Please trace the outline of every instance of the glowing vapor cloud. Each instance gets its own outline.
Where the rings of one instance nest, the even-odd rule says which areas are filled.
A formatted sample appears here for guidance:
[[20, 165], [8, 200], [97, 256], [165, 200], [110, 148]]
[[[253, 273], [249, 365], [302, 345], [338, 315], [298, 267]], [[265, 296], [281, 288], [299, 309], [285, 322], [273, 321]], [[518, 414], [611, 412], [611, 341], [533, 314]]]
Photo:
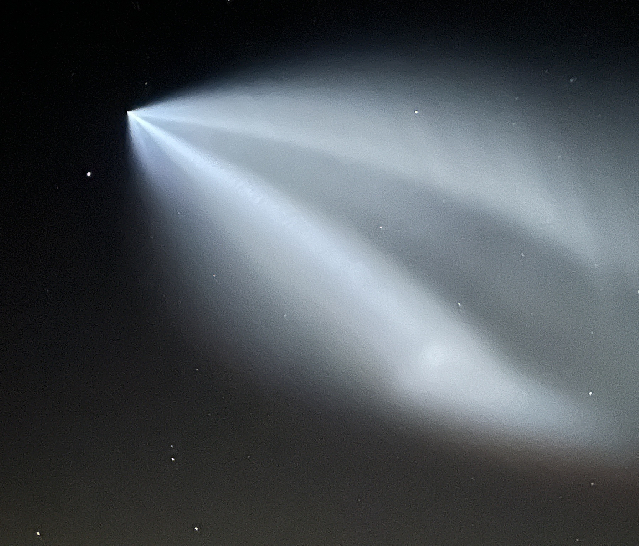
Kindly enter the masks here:
[[[567, 346], [541, 352], [540, 359], [565, 358], [572, 366], [585, 356], [569, 345], [582, 339], [588, 313], [603, 312], [597, 295], [611, 268], [626, 272], [635, 266], [636, 243], [630, 242], [623, 257], [606, 246], [608, 224], [592, 220], [589, 210], [592, 193], [556, 188], [544, 174], [543, 157], [535, 154], [533, 137], [515, 139], [466, 101], [461, 113], [414, 107], [415, 98], [395, 93], [393, 100], [365, 86], [318, 86], [302, 78], [286, 85], [260, 82], [175, 98], [129, 113], [133, 149], [139, 166], [162, 197], [200, 215], [199, 225], [215, 224], [245, 263], [245, 276], [255, 275], [270, 288], [268, 297], [282, 303], [324, 344], [333, 364], [327, 384], [353, 381], [379, 405], [398, 408], [410, 416], [501, 439], [516, 439], [528, 445], [613, 456], [623, 443], [623, 426], [611, 423], [609, 408], [597, 406], [587, 390], [564, 388], [525, 368], [543, 344], [544, 327], [556, 333], [555, 343], [568, 338]], [[419, 245], [457, 265], [464, 281], [448, 281], [437, 263], [423, 263], [423, 274], [407, 267], [407, 255]], [[407, 246], [378, 243], [355, 219], [370, 211], [381, 234], [395, 226], [394, 240]], [[536, 265], [514, 265], [501, 249], [506, 237], [521, 262], [530, 247], [536, 255]], [[470, 313], [463, 314], [454, 292], [470, 279]], [[497, 324], [485, 307], [515, 316], [513, 330]], [[527, 314], [545, 320], [545, 326], [531, 326], [531, 340], [524, 342]], [[402, 196], [408, 191], [429, 205], [416, 211]], [[470, 222], [466, 233], [454, 219], [436, 219], [452, 206], [461, 223]], [[478, 226], [493, 228], [482, 240], [476, 236]], [[205, 242], [208, 227], [190, 234]]]

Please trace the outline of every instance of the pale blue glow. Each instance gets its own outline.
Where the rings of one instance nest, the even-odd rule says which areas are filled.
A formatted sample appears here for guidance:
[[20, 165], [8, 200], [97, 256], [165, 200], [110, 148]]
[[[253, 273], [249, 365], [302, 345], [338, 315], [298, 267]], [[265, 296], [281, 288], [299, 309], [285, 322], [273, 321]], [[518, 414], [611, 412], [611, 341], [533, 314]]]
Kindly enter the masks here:
[[[622, 386], [621, 403], [593, 396], [593, 392], [611, 395], [617, 378], [636, 379], [631, 358], [613, 354], [613, 333], [619, 331], [608, 287], [613, 278], [617, 295], [637, 270], [638, 243], [632, 221], [605, 193], [585, 179], [575, 164], [554, 166], [550, 159], [562, 154], [561, 144], [544, 142], [545, 126], [523, 131], [512, 128], [523, 121], [514, 109], [505, 120], [487, 103], [464, 93], [436, 108], [434, 98], [449, 92], [442, 84], [425, 87], [421, 96], [410, 95], [394, 75], [378, 71], [363, 83], [356, 79], [319, 87], [317, 73], [293, 78], [286, 84], [258, 81], [195, 92], [128, 113], [134, 156], [150, 182], [147, 190], [158, 195], [167, 212], [173, 205], [215, 224], [244, 265], [239, 274], [268, 286], [263, 306], [282, 305], [322, 343], [333, 364], [327, 385], [353, 380], [371, 399], [372, 406], [467, 433], [552, 451], [613, 458], [622, 453], [633, 408]], [[385, 216], [377, 228], [397, 243], [379, 243], [353, 219]], [[449, 279], [437, 263], [424, 262], [422, 268], [409, 267], [414, 251], [427, 253], [453, 263]], [[206, 229], [196, 222], [190, 236], [206, 243]], [[410, 208], [415, 201], [400, 199], [409, 190], [425, 207]], [[546, 361], [565, 372], [541, 373]], [[623, 239], [623, 250], [608, 243], [612, 237]], [[388, 197], [383, 200], [384, 183], [387, 179]], [[255, 319], [263, 316], [256, 304]], [[480, 238], [479, 227], [488, 229]]]

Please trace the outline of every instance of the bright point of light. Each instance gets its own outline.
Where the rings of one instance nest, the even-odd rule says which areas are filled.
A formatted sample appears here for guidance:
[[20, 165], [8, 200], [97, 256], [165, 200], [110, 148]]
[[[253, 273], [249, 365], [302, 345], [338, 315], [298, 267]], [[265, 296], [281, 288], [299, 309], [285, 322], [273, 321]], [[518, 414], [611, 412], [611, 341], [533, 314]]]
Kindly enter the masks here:
[[[519, 442], [529, 448], [613, 458], [624, 450], [636, 411], [631, 388], [615, 391], [618, 404], [608, 407], [601, 392], [618, 390], [616, 376], [634, 374], [634, 339], [621, 319], [606, 297], [630, 281], [639, 264], [639, 245], [632, 217], [607, 195], [615, 188], [599, 188], [583, 171], [554, 162], [562, 142], [550, 140], [542, 121], [537, 131], [518, 109], [504, 114], [504, 104], [493, 105], [488, 81], [480, 97], [476, 83], [472, 94], [428, 80], [409, 85], [371, 65], [366, 79], [356, 69], [352, 80], [328, 86], [319, 70], [278, 85], [276, 78], [188, 94], [128, 113], [134, 156], [176, 240], [184, 240], [182, 257], [191, 265], [185, 271], [204, 300], [217, 285], [212, 272], [219, 268], [211, 239], [220, 237], [231, 252], [226, 287], [239, 286], [235, 295], [250, 291], [250, 302], [228, 307], [246, 322], [262, 329], [261, 343], [295, 348], [302, 333], [322, 348], [322, 364], [253, 363], [263, 376], [297, 376], [300, 388], [317, 389], [318, 376], [324, 387], [367, 402], [375, 409], [494, 441]], [[586, 405], [582, 399], [586, 384], [597, 385], [597, 402]], [[411, 112], [415, 89], [424, 89], [418, 103], [444, 105]], [[275, 315], [296, 326], [295, 334], [273, 321]], [[590, 336], [592, 321], [606, 332], [596, 341]], [[513, 133], [513, 118], [531, 130]]]

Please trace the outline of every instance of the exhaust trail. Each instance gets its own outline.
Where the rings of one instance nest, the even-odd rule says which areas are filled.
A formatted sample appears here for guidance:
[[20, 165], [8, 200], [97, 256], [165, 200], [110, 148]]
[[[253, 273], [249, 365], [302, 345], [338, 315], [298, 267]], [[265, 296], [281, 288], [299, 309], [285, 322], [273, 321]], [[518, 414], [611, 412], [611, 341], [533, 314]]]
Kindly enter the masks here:
[[[620, 338], [621, 318], [611, 301], [630, 290], [639, 255], [631, 219], [576, 170], [554, 165], [540, 130], [517, 131], [481, 97], [422, 80], [423, 93], [411, 91], [417, 73], [375, 72], [372, 61], [364, 65], [367, 77], [322, 85], [321, 69], [288, 78], [285, 84], [259, 78], [216, 89], [194, 91], [128, 113], [133, 157], [147, 183], [145, 189], [163, 204], [157, 212], [169, 224], [175, 220], [171, 210], [188, 217], [188, 227], [175, 227], [173, 237], [198, 241], [182, 248], [206, 248], [213, 231], [232, 251], [238, 286], [250, 286], [254, 305], [241, 316], [264, 326], [272, 344], [296, 344], [282, 324], [269, 324], [280, 308], [279, 321], [296, 323], [292, 333], [306, 332], [323, 351], [319, 370], [310, 362], [270, 363], [255, 372], [262, 377], [294, 374], [301, 388], [316, 389], [319, 375], [321, 388], [367, 400], [372, 410], [451, 431], [461, 440], [470, 436], [495, 445], [516, 443], [521, 449], [610, 462], [624, 459], [632, 450], [632, 423], [637, 411], [629, 387], [619, 387], [619, 378], [637, 379], [632, 364], [636, 341], [626, 327]], [[192, 251], [189, 259], [199, 267], [188, 278], [203, 294], [213, 282], [214, 265], [208, 256]], [[612, 235], [625, 241], [623, 253], [607, 243]], [[622, 320], [639, 315], [633, 307]], [[514, 107], [508, 115], [524, 120]], [[592, 214], [606, 209], [612, 216]], [[451, 89], [458, 95], [445, 101]]]

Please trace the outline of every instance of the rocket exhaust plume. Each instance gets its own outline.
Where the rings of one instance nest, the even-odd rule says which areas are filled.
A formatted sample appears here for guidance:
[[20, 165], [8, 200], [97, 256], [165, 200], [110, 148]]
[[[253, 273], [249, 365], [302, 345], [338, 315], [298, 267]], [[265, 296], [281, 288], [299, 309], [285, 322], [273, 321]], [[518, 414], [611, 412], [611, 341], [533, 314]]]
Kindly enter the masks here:
[[609, 165], [592, 146], [592, 136], [582, 131], [562, 132], [541, 97], [523, 81], [510, 81], [463, 66], [444, 68], [437, 62], [405, 62], [351, 57], [348, 61], [329, 59], [313, 68], [275, 67], [256, 75], [193, 90], [128, 113], [132, 153], [143, 184], [174, 245], [180, 275], [202, 306], [191, 310], [204, 331], [224, 314], [235, 327], [234, 335], [251, 339], [256, 348], [251, 371], [259, 380], [295, 388], [321, 399], [336, 398], [367, 406], [374, 413], [492, 445], [515, 445], [520, 449], [620, 465], [634, 450], [633, 425], [639, 414], [634, 394], [639, 333], [637, 200], [626, 193], [629, 165]]

